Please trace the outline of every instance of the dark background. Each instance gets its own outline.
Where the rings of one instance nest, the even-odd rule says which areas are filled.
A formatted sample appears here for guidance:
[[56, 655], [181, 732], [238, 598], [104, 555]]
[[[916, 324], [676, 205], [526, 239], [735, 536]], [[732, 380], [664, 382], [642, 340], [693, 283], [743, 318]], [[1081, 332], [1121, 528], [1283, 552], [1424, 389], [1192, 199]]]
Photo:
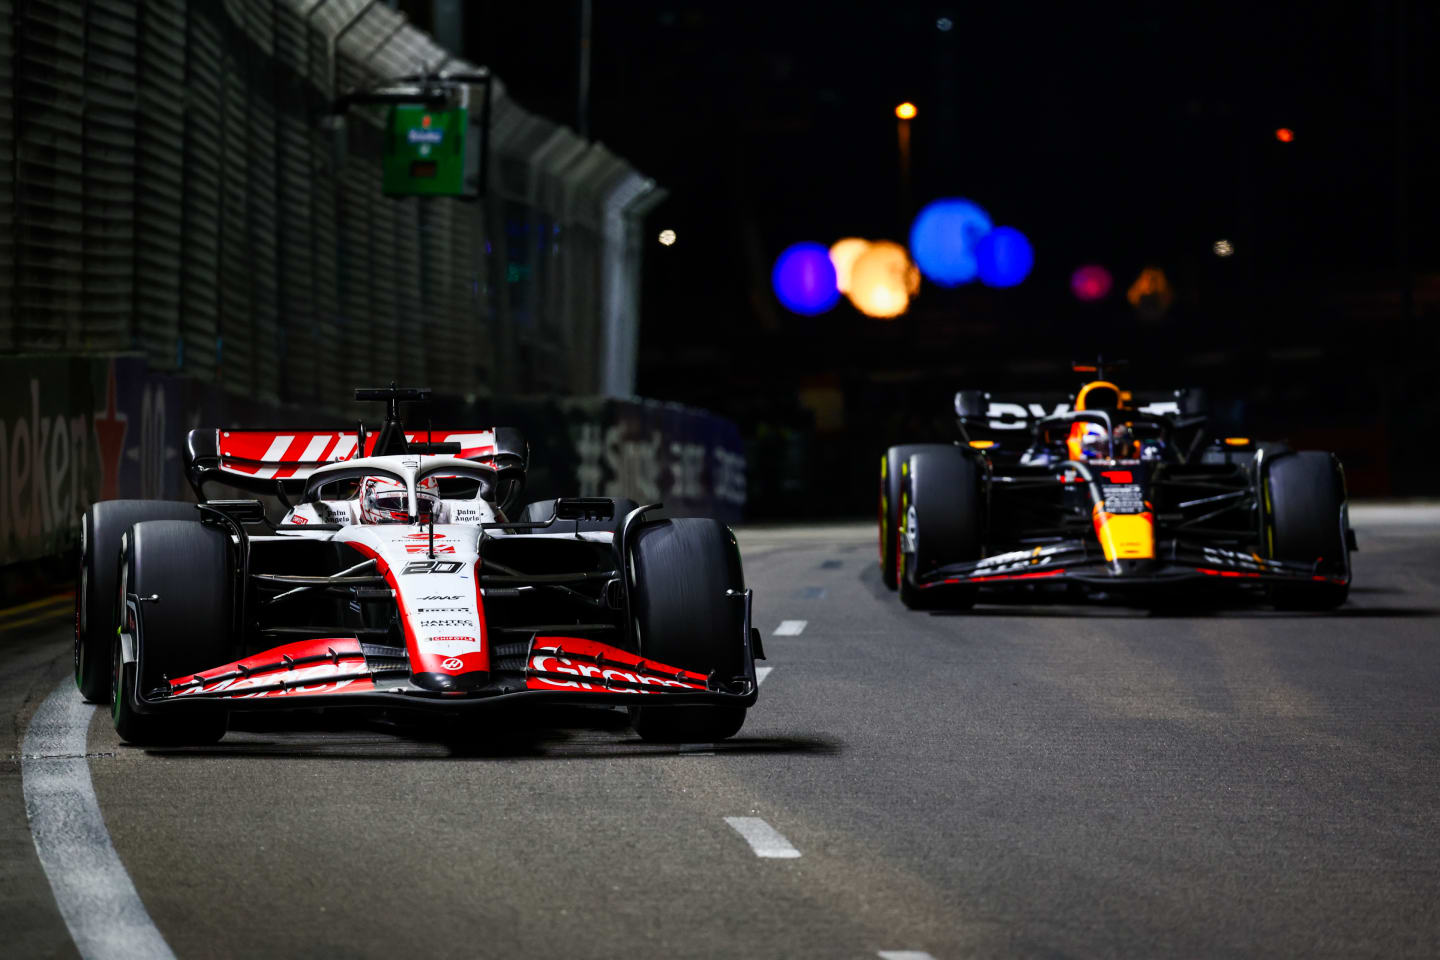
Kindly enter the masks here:
[[[1355, 494], [1436, 492], [1434, 369], [1440, 296], [1437, 249], [1435, 5], [1407, 0], [1356, 2], [959, 5], [891, 2], [681, 3], [594, 3], [589, 132], [658, 180], [671, 195], [649, 218], [649, 238], [670, 227], [680, 239], [669, 249], [653, 241], [646, 258], [639, 393], [703, 406], [737, 419], [750, 444], [752, 516], [869, 510], [874, 457], [889, 443], [947, 436], [954, 389], [1074, 389], [1068, 361], [1097, 354], [1130, 358], [1126, 387], [1206, 386], [1219, 418], [1238, 429], [1341, 452]], [[854, 235], [905, 241], [912, 210], [901, 209], [894, 105], [913, 100], [913, 206], [941, 196], [967, 196], [1032, 240], [1035, 271], [1015, 290], [926, 287], [898, 321], [867, 319], [845, 302], [816, 319], [787, 314], [769, 291], [773, 260], [789, 243]], [[524, 107], [576, 125], [580, 3], [466, 4], [464, 55], [495, 68]], [[1137, 312], [1124, 293], [1145, 265], [1164, 269], [1176, 296], [1162, 317]], [[1116, 286], [1104, 302], [1083, 305], [1068, 290], [1071, 271], [1093, 261], [1111, 270]], [[1234, 243], [1235, 255], [1221, 260], [1211, 247], [1222, 236]], [[406, 10], [424, 26], [429, 3]], [[1294, 129], [1294, 142], [1278, 142], [1277, 127]]]

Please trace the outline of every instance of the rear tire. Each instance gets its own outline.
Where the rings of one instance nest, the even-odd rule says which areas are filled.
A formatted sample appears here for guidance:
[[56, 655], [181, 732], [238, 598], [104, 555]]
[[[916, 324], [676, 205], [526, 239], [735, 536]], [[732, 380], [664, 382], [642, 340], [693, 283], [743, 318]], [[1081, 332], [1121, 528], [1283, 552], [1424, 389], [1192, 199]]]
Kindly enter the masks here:
[[77, 687], [86, 701], [107, 703], [111, 688], [111, 652], [117, 623], [112, 616], [117, 585], [120, 541], [134, 524], [145, 521], [195, 519], [198, 515], [194, 504], [175, 501], [139, 500], [111, 500], [93, 503], [83, 516], [76, 587], [74, 673]]
[[[727, 679], [747, 673], [742, 632], [744, 628], [743, 603], [726, 591], [744, 592], [743, 572], [735, 539], [727, 527], [714, 519], [684, 518], [644, 524], [635, 535], [631, 551], [635, 586], [633, 608], [641, 655], [648, 659]], [[655, 742], [712, 742], [734, 736], [745, 722], [746, 707], [722, 705], [646, 705], [629, 707], [632, 726], [642, 739]]]
[[899, 578], [899, 547], [901, 524], [902, 481], [910, 458], [915, 453], [929, 450], [946, 449], [945, 445], [933, 444], [907, 444], [889, 447], [881, 461], [878, 519], [880, 563], [883, 583], [891, 590], [897, 589]]
[[[139, 663], [123, 663], [118, 635], [112, 647], [112, 718], [121, 739], [136, 745], [194, 745], [214, 743], [226, 733], [227, 713], [221, 705], [198, 704], [182, 709], [169, 708], [146, 714], [139, 711], [135, 693], [161, 687], [166, 677], [177, 678], [223, 664], [237, 657], [232, 638], [232, 578], [229, 536], [195, 521], [151, 521], [136, 524], [125, 539], [120, 583], [117, 589], [117, 620], [133, 635]], [[136, 601], [133, 617], [127, 602], [129, 597], [159, 598]]]
[[[1321, 574], [1345, 576], [1349, 571], [1348, 550], [1344, 533], [1346, 500], [1342, 469], [1336, 457], [1327, 452], [1305, 451], [1282, 455], [1269, 464], [1266, 476], [1271, 558], [1310, 565], [1319, 561]], [[1275, 607], [1285, 610], [1327, 610], [1339, 607], [1348, 597], [1349, 583], [1317, 582], [1275, 582], [1269, 592]]]
[[920, 588], [920, 577], [943, 565], [980, 559], [982, 543], [981, 469], [975, 458], [956, 446], [925, 447], [911, 455], [901, 492], [901, 520], [900, 595], [907, 608], [922, 609], [940, 606], [956, 609], [969, 609], [978, 599], [978, 585], [966, 584]]

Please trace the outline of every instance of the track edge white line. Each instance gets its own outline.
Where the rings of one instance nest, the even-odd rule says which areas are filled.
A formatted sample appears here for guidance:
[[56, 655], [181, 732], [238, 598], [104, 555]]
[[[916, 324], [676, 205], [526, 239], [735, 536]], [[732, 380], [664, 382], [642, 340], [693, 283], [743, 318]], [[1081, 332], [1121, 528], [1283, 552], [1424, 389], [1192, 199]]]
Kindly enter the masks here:
[[22, 788], [27, 820], [38, 858], [70, 936], [82, 958], [174, 960], [175, 955], [149, 915], [111, 841], [96, 797], [86, 754], [88, 727], [96, 707], [85, 704], [68, 676], [42, 702], [29, 722], [21, 747]]

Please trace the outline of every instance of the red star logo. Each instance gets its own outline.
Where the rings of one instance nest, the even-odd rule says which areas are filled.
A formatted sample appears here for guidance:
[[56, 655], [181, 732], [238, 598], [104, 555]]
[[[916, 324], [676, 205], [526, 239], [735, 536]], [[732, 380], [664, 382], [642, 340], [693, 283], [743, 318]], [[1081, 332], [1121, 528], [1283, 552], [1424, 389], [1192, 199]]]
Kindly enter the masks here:
[[118, 495], [118, 485], [121, 457], [123, 453], [128, 416], [117, 409], [117, 389], [114, 360], [108, 366], [107, 401], [106, 409], [95, 413], [93, 419], [93, 427], [96, 437], [102, 474], [101, 499], [115, 499]]

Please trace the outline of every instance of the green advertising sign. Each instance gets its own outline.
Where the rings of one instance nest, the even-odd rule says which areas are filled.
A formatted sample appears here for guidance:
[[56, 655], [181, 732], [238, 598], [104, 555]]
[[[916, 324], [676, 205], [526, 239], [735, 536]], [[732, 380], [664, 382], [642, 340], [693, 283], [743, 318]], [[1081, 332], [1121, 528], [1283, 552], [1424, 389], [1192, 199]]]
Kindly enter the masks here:
[[434, 111], [422, 105], [395, 105], [390, 109], [383, 163], [383, 193], [388, 196], [465, 196], [466, 142], [468, 110], [462, 107]]

